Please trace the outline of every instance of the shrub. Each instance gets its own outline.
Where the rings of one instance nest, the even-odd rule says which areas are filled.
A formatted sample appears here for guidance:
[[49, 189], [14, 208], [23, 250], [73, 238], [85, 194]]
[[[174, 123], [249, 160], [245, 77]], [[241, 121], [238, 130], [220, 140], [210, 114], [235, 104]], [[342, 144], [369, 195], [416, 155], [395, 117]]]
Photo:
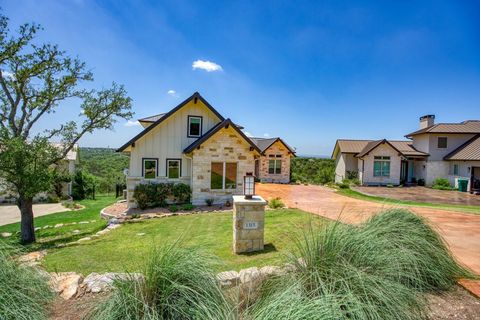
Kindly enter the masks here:
[[268, 202], [268, 206], [272, 209], [276, 209], [285, 207], [284, 203], [283, 203], [279, 197], [271, 199]]
[[133, 197], [134, 197], [137, 203], [138, 207], [142, 210], [143, 210], [149, 207], [150, 201], [148, 189], [149, 189], [149, 184], [139, 184], [135, 186], [134, 191]]
[[452, 188], [448, 179], [444, 178], [438, 178], [434, 180], [432, 187], [433, 189], [442, 190], [451, 190], [455, 188]]
[[112, 320], [129, 319], [133, 320], [162, 319], [235, 319], [233, 308], [224, 296], [213, 271], [211, 258], [195, 250], [180, 248], [177, 243], [173, 245], [164, 247], [160, 249], [155, 249], [150, 255], [143, 271], [144, 278], [131, 276], [126, 280], [114, 282], [115, 288], [110, 297], [95, 309], [90, 318], [95, 319]]
[[417, 184], [419, 186], [425, 186], [425, 180], [423, 179], [418, 179]]
[[324, 184], [334, 181], [335, 173], [335, 164], [334, 160], [330, 159], [310, 158], [299, 157], [291, 158], [291, 181], [294, 183], [299, 183]]
[[54, 296], [50, 290], [46, 279], [37, 270], [30, 267], [18, 265], [12, 258], [8, 252], [9, 248], [5, 248], [3, 244], [0, 250], [0, 282], [1, 286], [0, 293], [0, 319], [22, 320], [33, 319], [47, 319], [47, 304], [53, 300]]
[[48, 195], [46, 199], [46, 202], [49, 203], [56, 203], [60, 202], [60, 198], [58, 196], [54, 195]]
[[188, 211], [192, 210], [196, 207], [194, 205], [190, 203], [185, 203], [187, 204], [183, 204], [181, 208], [183, 209], [181, 210]]
[[205, 202], [207, 206], [212, 206], [214, 202], [214, 199], [212, 198], [208, 198], [204, 200], [206, 201]]
[[185, 203], [189, 201], [190, 201], [191, 193], [191, 189], [189, 185], [181, 183], [180, 183], [173, 185], [173, 196], [174, 196], [177, 203]]
[[420, 292], [446, 290], [456, 283], [457, 278], [470, 276], [469, 272], [458, 266], [442, 240], [428, 225], [423, 219], [405, 210], [391, 210], [375, 216], [360, 226], [343, 225], [338, 222], [328, 224], [320, 231], [311, 229], [296, 239], [297, 253], [291, 257], [296, 270], [286, 277], [268, 281], [263, 285], [261, 294], [246, 311], [252, 319], [399, 319], [423, 319], [425, 314], [425, 302]]
[[176, 212], [178, 211], [178, 207], [176, 205], [172, 205], [169, 207], [169, 211], [172, 212]]

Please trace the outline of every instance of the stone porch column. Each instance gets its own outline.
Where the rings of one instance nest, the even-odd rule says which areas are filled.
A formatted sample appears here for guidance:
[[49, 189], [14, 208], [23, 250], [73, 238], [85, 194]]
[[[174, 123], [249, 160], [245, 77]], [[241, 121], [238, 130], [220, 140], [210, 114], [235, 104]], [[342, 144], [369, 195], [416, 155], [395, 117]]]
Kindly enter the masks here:
[[237, 196], [233, 196], [233, 249], [234, 253], [260, 251], [264, 249], [264, 226], [265, 206], [267, 203], [261, 196], [255, 196], [251, 199], [247, 199], [242, 195]]

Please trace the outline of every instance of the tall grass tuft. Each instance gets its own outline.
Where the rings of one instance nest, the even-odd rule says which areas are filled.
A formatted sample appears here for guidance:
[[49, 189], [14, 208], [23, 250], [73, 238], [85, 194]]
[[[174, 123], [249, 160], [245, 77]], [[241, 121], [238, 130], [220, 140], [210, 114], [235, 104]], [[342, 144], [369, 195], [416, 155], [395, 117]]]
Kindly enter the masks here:
[[37, 320], [47, 319], [47, 309], [48, 303], [52, 301], [54, 296], [47, 283], [47, 279], [36, 270], [30, 267], [20, 265], [11, 257], [11, 249], [2, 244], [0, 246], [0, 319], [16, 320], [39, 319]]
[[309, 230], [296, 239], [297, 253], [291, 257], [297, 269], [286, 278], [273, 280], [265, 282], [260, 298], [247, 311], [251, 318], [264, 320], [273, 319], [423, 319], [425, 315], [425, 303], [422, 292], [448, 289], [458, 278], [471, 276], [468, 271], [457, 265], [441, 238], [433, 231], [423, 219], [405, 210], [391, 210], [376, 216], [359, 226], [344, 225], [337, 222], [326, 225], [322, 230]]
[[131, 275], [128, 280], [116, 281], [114, 291], [110, 297], [92, 313], [91, 319], [117, 320], [124, 319], [141, 320], [161, 319], [235, 319], [234, 309], [224, 296], [216, 279], [212, 267], [213, 260], [195, 250], [181, 248], [177, 243], [153, 250], [143, 270], [143, 277]]

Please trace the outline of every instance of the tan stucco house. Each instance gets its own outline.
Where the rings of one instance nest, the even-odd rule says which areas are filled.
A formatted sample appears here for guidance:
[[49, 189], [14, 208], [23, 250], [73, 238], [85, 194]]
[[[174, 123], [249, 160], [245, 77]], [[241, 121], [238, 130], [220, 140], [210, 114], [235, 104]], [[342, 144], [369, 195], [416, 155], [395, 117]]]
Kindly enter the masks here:
[[362, 185], [390, 185], [410, 184], [424, 181], [426, 185], [430, 185], [438, 178], [447, 178], [452, 186], [458, 187], [458, 180], [468, 180], [468, 190], [472, 192], [480, 192], [480, 120], [470, 120], [458, 123], [434, 123], [435, 115], [427, 115], [420, 118], [420, 129], [405, 135], [409, 140], [399, 141], [385, 140], [363, 140], [341, 139], [337, 140], [332, 155], [336, 164], [335, 181], [340, 182], [347, 178], [358, 177]]
[[[127, 200], [129, 208], [137, 206], [132, 195], [136, 184], [151, 182], [180, 182], [190, 185], [192, 192], [192, 204], [205, 204], [206, 199], [213, 199], [215, 203], [224, 203], [231, 200], [233, 195], [243, 194], [243, 178], [248, 173], [257, 174], [257, 178], [264, 179], [269, 176], [272, 182], [289, 182], [290, 172], [290, 158], [294, 156], [294, 151], [279, 138], [265, 147], [264, 143], [246, 136], [241, 127], [223, 116], [197, 92], [166, 113], [162, 113], [138, 120], [144, 129], [116, 151], [130, 154], [130, 165], [126, 179], [127, 183]], [[259, 169], [265, 165], [274, 167], [273, 171]]]

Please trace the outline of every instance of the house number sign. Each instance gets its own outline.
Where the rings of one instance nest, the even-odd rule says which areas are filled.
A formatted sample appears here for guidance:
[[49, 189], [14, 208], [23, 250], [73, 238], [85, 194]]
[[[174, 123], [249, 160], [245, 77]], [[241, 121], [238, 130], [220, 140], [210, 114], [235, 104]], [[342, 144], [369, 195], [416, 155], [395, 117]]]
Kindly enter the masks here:
[[244, 223], [244, 229], [257, 229], [258, 227], [258, 223], [256, 222], [248, 221]]

